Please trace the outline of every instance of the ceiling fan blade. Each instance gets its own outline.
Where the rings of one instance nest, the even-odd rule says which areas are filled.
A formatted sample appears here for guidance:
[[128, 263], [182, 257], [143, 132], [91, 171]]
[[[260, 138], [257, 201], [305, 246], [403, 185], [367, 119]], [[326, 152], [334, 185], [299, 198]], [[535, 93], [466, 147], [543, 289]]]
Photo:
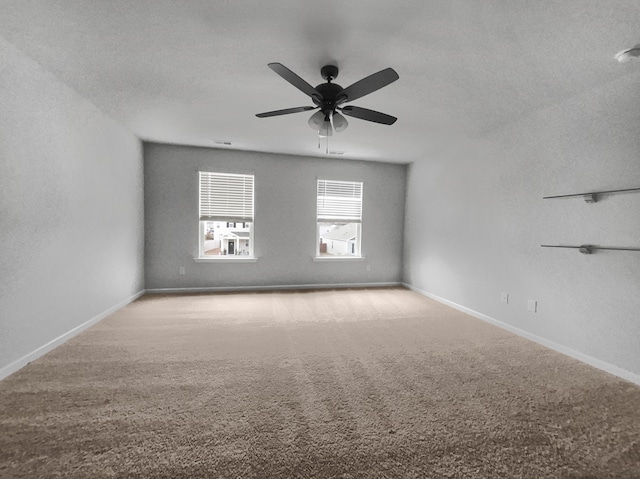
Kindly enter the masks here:
[[267, 112], [256, 114], [257, 117], [262, 118], [283, 115], [295, 113], [312, 110], [318, 108], [311, 106], [305, 106], [303, 107], [297, 107]]
[[351, 85], [340, 92], [340, 96], [346, 96], [346, 100], [342, 101], [351, 101], [355, 100], [380, 89], [399, 79], [399, 75], [391, 68], [386, 68], [363, 79]]
[[312, 98], [315, 97], [321, 99], [322, 95], [312, 86], [292, 71], [280, 63], [269, 63], [268, 65], [272, 70], [301, 91]]
[[391, 125], [396, 122], [397, 118], [383, 113], [368, 109], [355, 106], [346, 106], [341, 108], [341, 112], [345, 115], [364, 120], [378, 123], [387, 125]]

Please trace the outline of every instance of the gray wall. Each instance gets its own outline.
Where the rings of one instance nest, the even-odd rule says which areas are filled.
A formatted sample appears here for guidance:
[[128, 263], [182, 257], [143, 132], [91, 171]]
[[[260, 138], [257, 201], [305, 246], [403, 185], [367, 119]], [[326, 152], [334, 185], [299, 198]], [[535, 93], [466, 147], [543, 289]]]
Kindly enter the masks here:
[[0, 347], [0, 378], [16, 369], [25, 357], [69, 331], [122, 303], [144, 288], [143, 265], [143, 184], [141, 143], [132, 135], [0, 37]]
[[[145, 144], [145, 238], [146, 289], [295, 285], [397, 282], [401, 280], [406, 169], [404, 165], [264, 154], [260, 153], [154, 144]], [[257, 263], [194, 263], [193, 258], [198, 256], [198, 174], [199, 170], [255, 173], [255, 191], [254, 254], [259, 258]], [[365, 261], [327, 263], [314, 262], [316, 226], [316, 178], [340, 179], [364, 182], [362, 251]], [[180, 266], [185, 267], [186, 275], [178, 275]]]
[[[537, 112], [480, 139], [462, 141], [437, 157], [417, 162], [409, 167], [405, 240], [405, 281], [417, 288], [561, 346], [636, 375], [640, 374], [640, 252], [601, 251], [589, 256], [574, 250], [540, 248], [541, 244], [586, 244], [640, 247], [640, 197], [639, 193], [604, 197], [596, 204], [586, 204], [582, 199], [542, 200], [543, 196], [612, 189], [640, 187], [640, 112], [640, 92], [637, 74]], [[527, 312], [527, 299], [538, 300], [538, 313]], [[510, 293], [510, 303], [500, 303], [501, 291]]]

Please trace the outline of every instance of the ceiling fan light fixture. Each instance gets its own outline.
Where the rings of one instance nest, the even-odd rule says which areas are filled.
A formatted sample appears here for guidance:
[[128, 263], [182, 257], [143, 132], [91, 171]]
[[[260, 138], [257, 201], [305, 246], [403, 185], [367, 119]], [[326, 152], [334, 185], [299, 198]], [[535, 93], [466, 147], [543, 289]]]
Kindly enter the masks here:
[[632, 48], [620, 51], [615, 56], [616, 60], [621, 63], [625, 63], [635, 59], [637, 60], [640, 56], [640, 45], [637, 45]]
[[343, 115], [336, 111], [332, 114], [334, 130], [338, 133], [344, 131], [348, 126], [348, 121]]
[[318, 131], [322, 128], [324, 121], [325, 117], [324, 113], [320, 110], [316, 112], [309, 118], [308, 123], [308, 125], [314, 130]]

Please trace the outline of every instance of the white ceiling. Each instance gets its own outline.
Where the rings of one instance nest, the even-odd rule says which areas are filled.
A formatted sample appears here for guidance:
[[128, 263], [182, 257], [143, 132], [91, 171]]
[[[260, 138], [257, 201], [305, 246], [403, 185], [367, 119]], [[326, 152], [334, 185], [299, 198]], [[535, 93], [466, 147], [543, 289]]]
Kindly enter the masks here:
[[306, 123], [311, 112], [261, 119], [254, 116], [259, 112], [312, 104], [306, 96], [266, 67], [269, 62], [281, 62], [314, 86], [322, 82], [320, 66], [332, 62], [341, 67], [337, 82], [344, 87], [387, 66], [397, 70], [400, 80], [352, 103], [399, 117], [397, 124], [386, 126], [350, 118], [349, 129], [332, 137], [328, 148], [344, 152], [344, 158], [408, 162], [426, 158], [457, 142], [481, 136], [539, 110], [640, 72], [640, 63], [617, 64], [614, 53], [640, 43], [640, 2], [636, 0], [411, 0], [407, 1], [359, 0], [325, 1], [277, 0], [0, 0], [0, 35], [84, 97], [146, 141], [217, 147], [215, 140], [233, 142], [229, 148], [325, 157], [324, 148], [318, 150], [318, 136]]

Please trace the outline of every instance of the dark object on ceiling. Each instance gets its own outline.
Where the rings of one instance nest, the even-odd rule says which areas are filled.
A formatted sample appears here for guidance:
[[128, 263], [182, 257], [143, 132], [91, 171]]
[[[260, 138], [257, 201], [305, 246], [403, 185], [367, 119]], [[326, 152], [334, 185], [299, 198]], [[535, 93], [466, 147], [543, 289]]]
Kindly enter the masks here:
[[277, 116], [319, 109], [308, 121], [310, 127], [318, 131], [320, 136], [331, 136], [333, 129], [338, 133], [347, 129], [348, 123], [343, 114], [351, 117], [391, 126], [398, 118], [376, 111], [351, 105], [341, 106], [345, 103], [353, 101], [380, 89], [399, 79], [398, 74], [391, 68], [387, 68], [364, 78], [348, 87], [344, 88], [332, 81], [338, 76], [338, 67], [334, 65], [325, 65], [321, 70], [321, 75], [327, 82], [313, 87], [290, 69], [279, 63], [269, 63], [268, 65], [272, 70], [301, 91], [310, 97], [315, 106], [304, 106], [266, 112], [257, 114], [259, 118]]

